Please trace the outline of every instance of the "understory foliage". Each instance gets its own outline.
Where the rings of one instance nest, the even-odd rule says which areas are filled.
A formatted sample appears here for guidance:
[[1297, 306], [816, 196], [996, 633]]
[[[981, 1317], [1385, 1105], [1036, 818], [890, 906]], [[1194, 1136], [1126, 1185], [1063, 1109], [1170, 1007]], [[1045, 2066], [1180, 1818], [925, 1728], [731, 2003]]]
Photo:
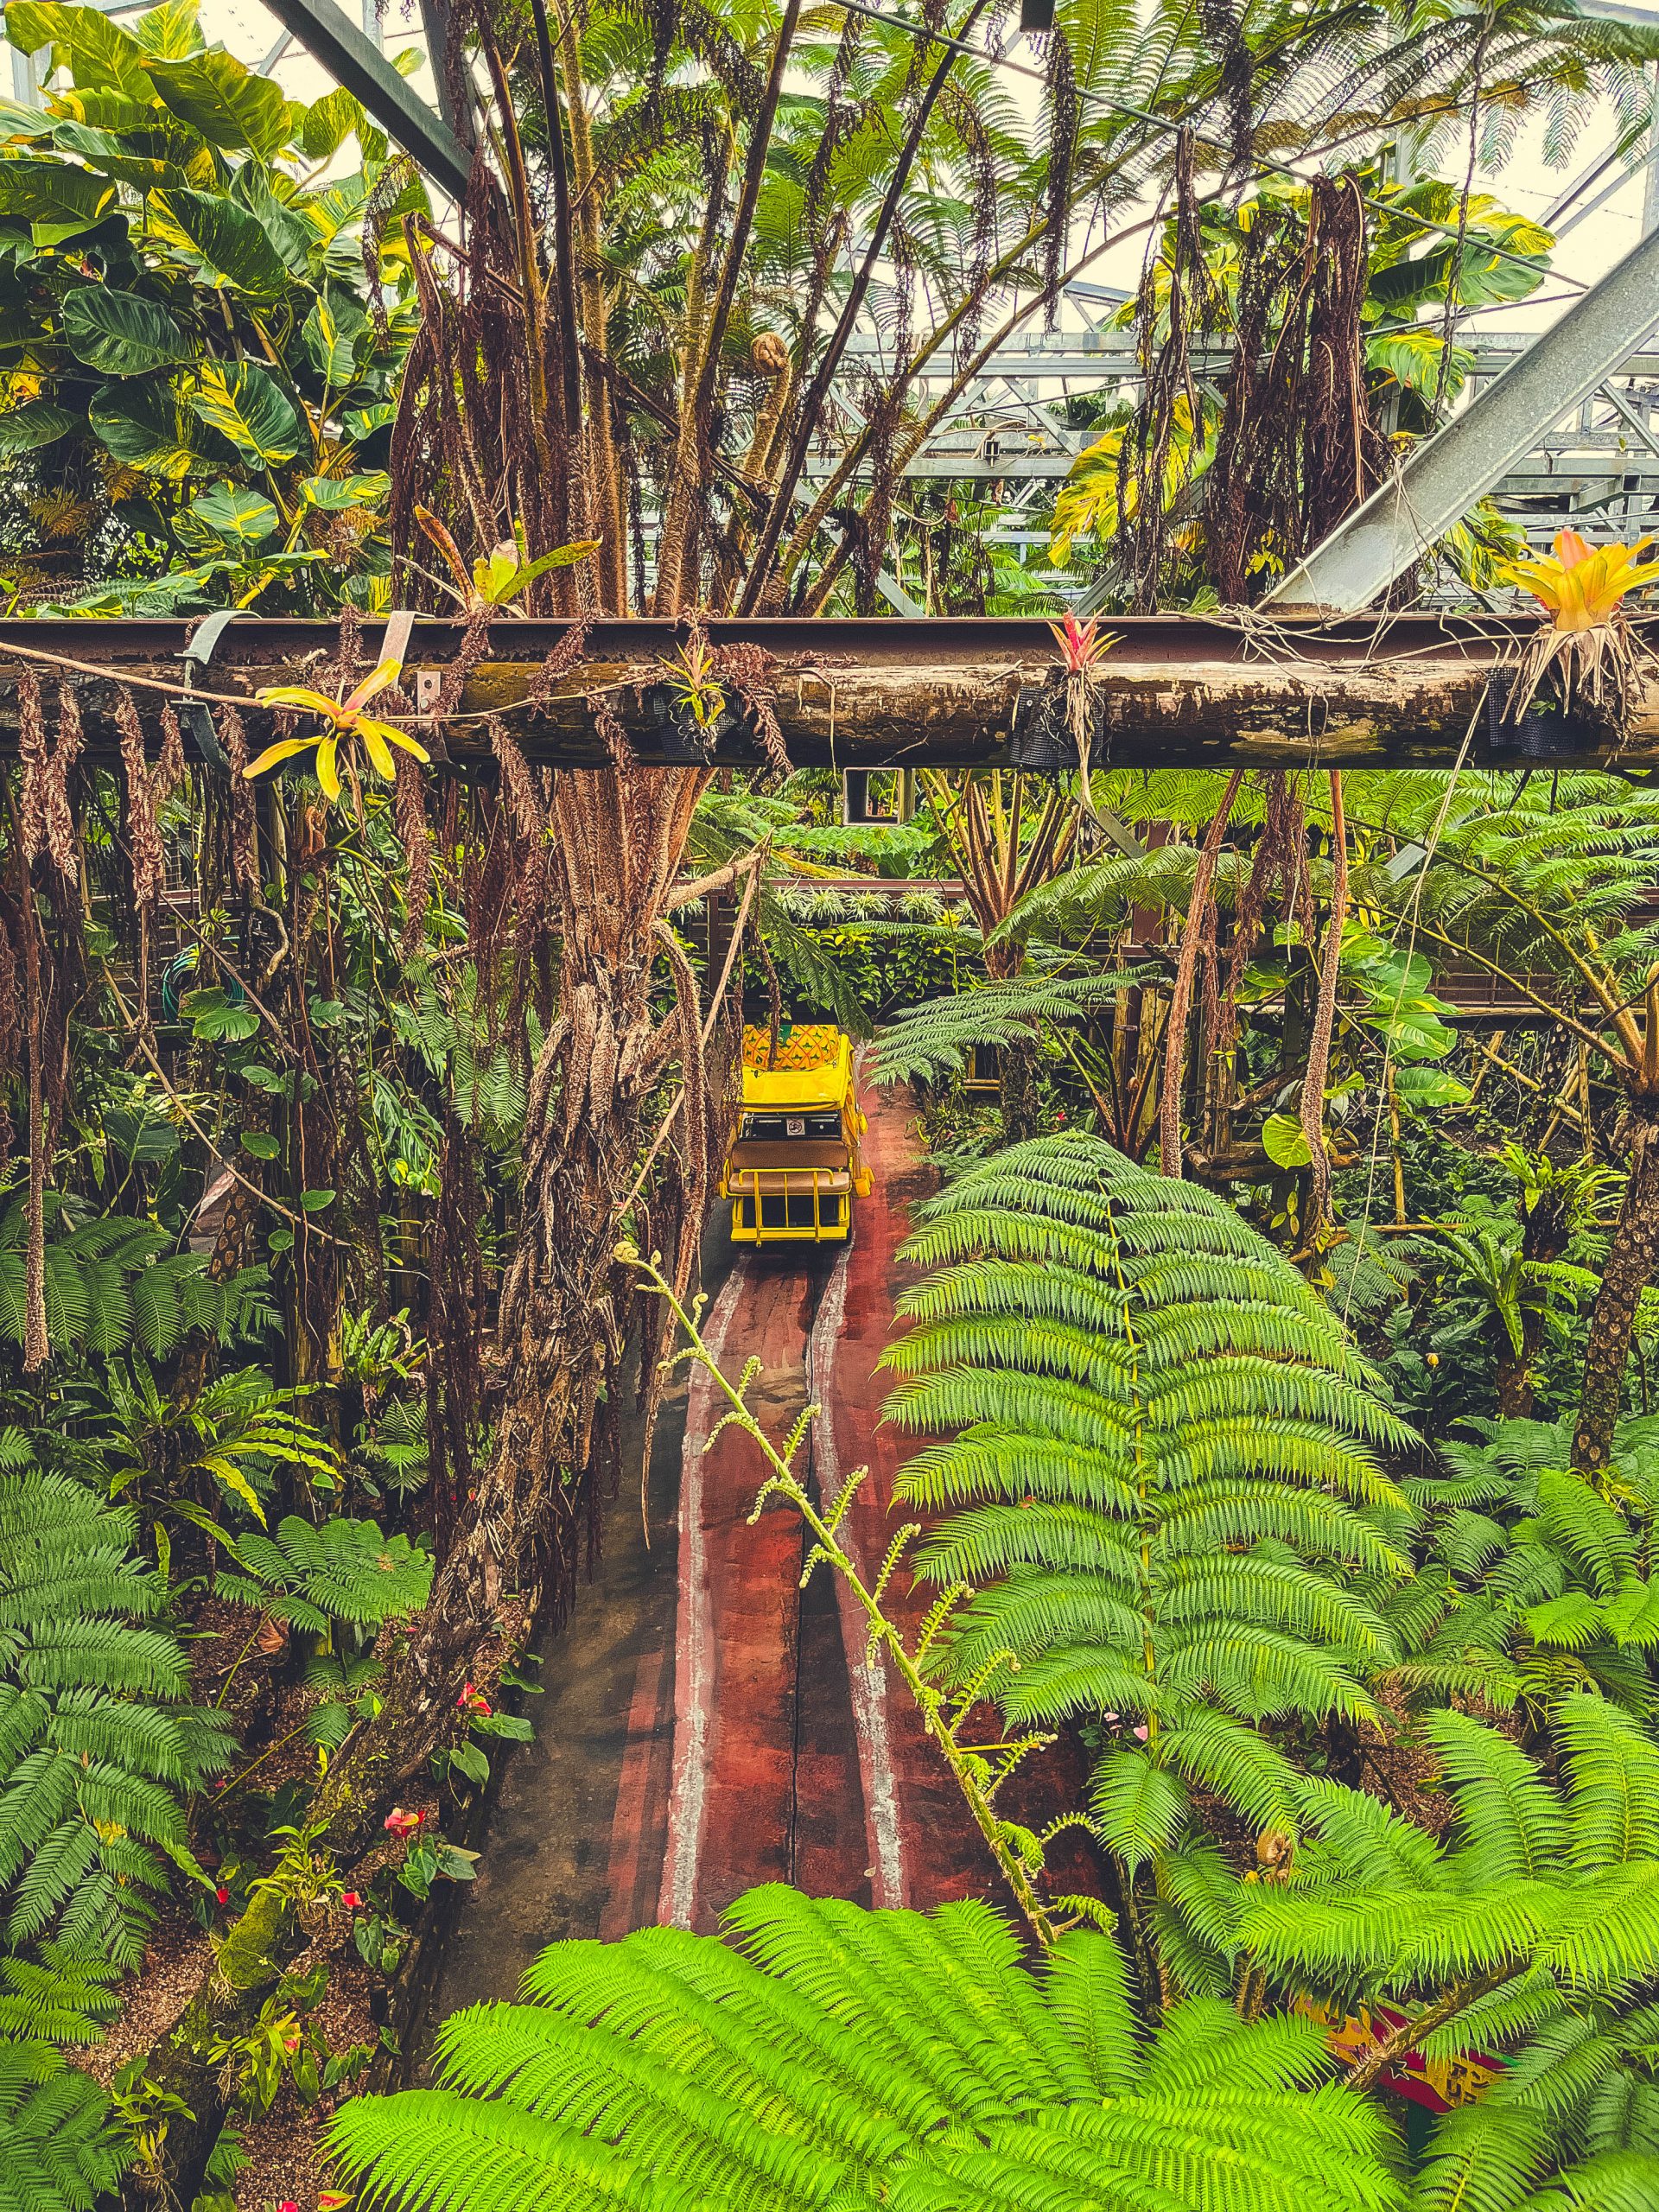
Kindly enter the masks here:
[[950, 1684], [976, 1686], [1020, 1723], [1090, 1715], [1103, 1735], [1090, 1793], [1098, 1834], [1131, 1870], [1171, 1840], [1189, 1813], [1192, 1785], [1219, 1795], [1266, 1828], [1288, 1819], [1293, 1772], [1258, 1723], [1376, 1717], [1371, 1684], [1400, 1654], [1389, 1607], [1410, 1568], [1397, 1537], [1410, 1509], [1378, 1458], [1413, 1442], [1337, 1318], [1281, 1255], [1217, 1195], [1139, 1167], [1096, 1137], [1078, 1133], [1041, 1138], [966, 1172], [924, 1207], [903, 1254], [935, 1269], [899, 1306], [913, 1325], [884, 1356], [901, 1380], [886, 1410], [905, 1429], [959, 1433], [919, 1451], [902, 1471], [901, 1497], [933, 1512], [950, 1508], [921, 1548], [918, 1569], [931, 1582], [973, 1590], [942, 1647]]
[[6, 1672], [0, 1695], [0, 1880], [10, 1886], [4, 1936], [10, 1948], [52, 1938], [64, 1957], [78, 1955], [130, 1968], [137, 1964], [169, 1856], [188, 1855], [181, 1796], [229, 1762], [223, 1720], [186, 1703], [187, 1672], [177, 1637], [158, 1618], [168, 1600], [164, 1583], [132, 1553], [133, 1516], [104, 1504], [75, 1481], [36, 1471], [16, 1431], [6, 1435], [8, 1472], [0, 1487], [0, 1626]]
[[437, 2088], [352, 2104], [334, 2121], [332, 2141], [346, 2173], [375, 2204], [512, 2209], [536, 2199], [573, 2208], [622, 2202], [645, 2212], [795, 2212], [802, 2205], [925, 2212], [971, 2204], [985, 2212], [1192, 2205], [1214, 2212], [1293, 2212], [1315, 2200], [1342, 2212], [1404, 2212], [1388, 2124], [1332, 2083], [1323, 2034], [1312, 2021], [1245, 2024], [1230, 2005], [1201, 2000], [1179, 2008], [1150, 2036], [1135, 2021], [1115, 1944], [1091, 1930], [1067, 1935], [1033, 1980], [1004, 1923], [976, 1900], [931, 1913], [874, 1912], [772, 1887], [753, 1891], [727, 1914], [728, 1942], [662, 1927], [610, 1944], [556, 1943], [526, 1974], [520, 2005], [478, 2006], [454, 2016], [441, 2031]]

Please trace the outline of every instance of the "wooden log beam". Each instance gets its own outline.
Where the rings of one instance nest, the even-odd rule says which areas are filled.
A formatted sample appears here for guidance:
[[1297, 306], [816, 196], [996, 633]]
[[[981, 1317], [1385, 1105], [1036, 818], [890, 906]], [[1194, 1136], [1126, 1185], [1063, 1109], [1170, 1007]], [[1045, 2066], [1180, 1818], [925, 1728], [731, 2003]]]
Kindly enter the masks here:
[[[1491, 676], [1514, 658], [1532, 626], [1494, 618], [1392, 615], [1320, 624], [1170, 615], [1121, 619], [1096, 690], [1107, 760], [1126, 766], [1337, 766], [1434, 767], [1526, 760], [1521, 734], [1498, 725], [1486, 705]], [[759, 645], [784, 742], [796, 765], [858, 768], [1005, 766], [1021, 689], [1039, 686], [1057, 666], [1053, 639], [1042, 620], [772, 620], [709, 622], [712, 644]], [[565, 623], [500, 621], [465, 683], [459, 715], [427, 735], [435, 756], [460, 767], [490, 758], [487, 715], [504, 715], [531, 761], [556, 765], [608, 765], [590, 702], [601, 697], [643, 760], [664, 759], [664, 728], [654, 704], [684, 631], [672, 623], [623, 619], [591, 625], [578, 664], [550, 683], [543, 662], [568, 630]], [[0, 624], [0, 745], [16, 742], [15, 654], [51, 654], [98, 675], [74, 673], [92, 742], [108, 743], [111, 685], [124, 677], [151, 687], [177, 686], [187, 626], [177, 622], [41, 620]], [[334, 647], [334, 625], [276, 620], [235, 623], [197, 689], [246, 702], [261, 684], [310, 680]], [[1620, 744], [1584, 730], [1554, 760], [1659, 765], [1659, 686], [1641, 700]], [[454, 658], [461, 626], [423, 618], [415, 624], [407, 666], [439, 672]], [[741, 765], [763, 757], [747, 729], [721, 739], [718, 757]], [[147, 712], [160, 708], [163, 688], [139, 693]], [[363, 649], [372, 656], [380, 630], [367, 624]], [[57, 665], [34, 662], [48, 680]]]

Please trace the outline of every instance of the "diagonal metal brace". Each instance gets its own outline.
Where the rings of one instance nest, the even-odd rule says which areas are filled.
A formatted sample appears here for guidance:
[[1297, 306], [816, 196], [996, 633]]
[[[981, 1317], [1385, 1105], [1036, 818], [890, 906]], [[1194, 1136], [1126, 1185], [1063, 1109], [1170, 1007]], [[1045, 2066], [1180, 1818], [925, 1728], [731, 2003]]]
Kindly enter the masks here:
[[456, 202], [464, 199], [472, 161], [461, 141], [436, 111], [420, 98], [369, 38], [330, 0], [264, 0], [271, 15], [352, 93], [394, 142]]
[[1554, 426], [1597, 390], [1659, 325], [1659, 230], [1644, 238], [1443, 429], [1415, 447], [1395, 475], [1350, 514], [1274, 588], [1262, 604], [1280, 613], [1318, 609], [1348, 614], [1365, 608], [1452, 529]]

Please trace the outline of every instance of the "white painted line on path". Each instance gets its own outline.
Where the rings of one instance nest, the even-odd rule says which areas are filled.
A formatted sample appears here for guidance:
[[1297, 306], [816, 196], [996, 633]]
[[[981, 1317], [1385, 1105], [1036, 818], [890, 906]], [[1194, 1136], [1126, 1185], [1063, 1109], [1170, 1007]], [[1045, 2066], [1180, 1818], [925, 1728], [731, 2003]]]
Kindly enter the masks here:
[[[690, 1929], [696, 1907], [712, 1750], [715, 1648], [703, 1522], [705, 1448], [726, 1401], [701, 1363], [690, 1366], [684, 1423], [679, 1511], [678, 1603], [676, 1642], [675, 1738], [668, 1836], [658, 1916], [659, 1923]], [[722, 1361], [734, 1315], [748, 1281], [747, 1255], [740, 1255], [708, 1315], [703, 1330], [705, 1344], [716, 1362]]]
[[[865, 1665], [868, 1624], [864, 1611], [837, 1578], [837, 1600], [848, 1669], [865, 1807], [874, 1906], [895, 1909], [906, 1903], [902, 1839], [888, 1726], [885, 1658]], [[852, 1249], [851, 1236], [841, 1249], [816, 1314], [810, 1340], [810, 1393], [819, 1407], [812, 1433], [813, 1459], [823, 1510], [827, 1513], [840, 1495], [844, 1479], [835, 1440], [833, 1409], [836, 1395], [836, 1362], [844, 1317], [847, 1279]], [[869, 1571], [868, 1563], [858, 1559], [849, 1523], [842, 1522], [841, 1541], [862, 1573]]]

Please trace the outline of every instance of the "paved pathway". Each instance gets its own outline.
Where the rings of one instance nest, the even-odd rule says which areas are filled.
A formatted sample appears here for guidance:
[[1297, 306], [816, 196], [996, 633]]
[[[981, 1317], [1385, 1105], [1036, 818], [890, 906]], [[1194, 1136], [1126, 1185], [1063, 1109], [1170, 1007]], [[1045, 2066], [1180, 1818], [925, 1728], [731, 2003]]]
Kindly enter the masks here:
[[[748, 1519], [766, 1468], [749, 1438], [728, 1427], [705, 1450], [724, 1405], [706, 1373], [695, 1369], [662, 1421], [652, 1477], [649, 1549], [636, 1496], [612, 1507], [598, 1582], [581, 1592], [573, 1622], [548, 1645], [536, 1744], [518, 1755], [505, 1779], [480, 1878], [444, 1964], [439, 2008], [506, 1993], [542, 1944], [563, 1936], [617, 1936], [657, 1920], [712, 1931], [729, 1902], [757, 1882], [776, 1879], [870, 1904], [925, 1906], [973, 1893], [1005, 1904], [999, 1878], [903, 1688], [884, 1669], [867, 1669], [862, 1613], [823, 1568], [803, 1594], [804, 1524], [781, 1503]], [[931, 1179], [910, 1128], [912, 1102], [903, 1090], [868, 1096], [874, 1195], [857, 1204], [850, 1246], [746, 1249], [733, 1255], [717, 1223], [709, 1246], [707, 1338], [728, 1374], [760, 1361], [750, 1400], [772, 1438], [785, 1439], [809, 1397], [821, 1407], [804, 1459], [825, 1499], [861, 1465], [872, 1469], [843, 1526], [849, 1550], [874, 1573], [899, 1520], [891, 1510], [894, 1472], [916, 1444], [879, 1422], [888, 1382], [875, 1363], [894, 1331], [893, 1300], [910, 1271], [894, 1258], [912, 1206]], [[1008, 1814], [1034, 1822], [1077, 1798], [1077, 1763], [1061, 1746], [1031, 1761], [1009, 1788]], [[893, 1585], [895, 1610], [913, 1624], [931, 1600], [900, 1573]], [[1057, 1886], [1085, 1886], [1086, 1871], [1068, 1866]]]

